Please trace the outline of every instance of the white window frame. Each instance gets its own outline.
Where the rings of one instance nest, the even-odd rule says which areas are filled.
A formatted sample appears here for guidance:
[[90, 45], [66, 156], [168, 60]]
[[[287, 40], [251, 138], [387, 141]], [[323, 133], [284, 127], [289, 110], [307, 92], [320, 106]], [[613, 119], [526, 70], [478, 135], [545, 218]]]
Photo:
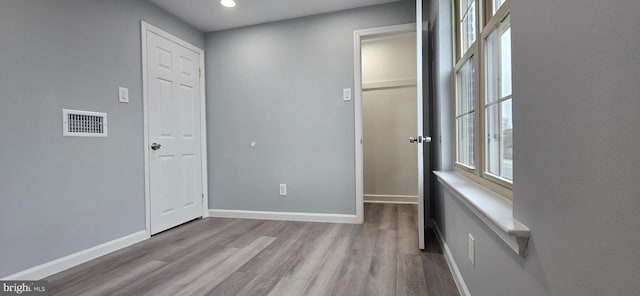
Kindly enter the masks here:
[[[454, 65], [452, 73], [452, 91], [454, 95], [452, 99], [453, 139], [454, 171], [507, 198], [512, 199], [513, 181], [486, 172], [486, 138], [485, 131], [486, 127], [485, 90], [486, 83], [485, 79], [486, 59], [485, 49], [486, 38], [499, 26], [505, 18], [510, 17], [510, 0], [506, 0], [502, 6], [493, 15], [493, 0], [475, 0], [476, 10], [476, 40], [466, 52], [461, 53], [461, 36], [459, 7], [461, 0], [452, 0], [452, 17], [454, 29], [453, 47]], [[457, 73], [470, 58], [474, 56], [475, 68], [474, 127], [474, 137], [475, 152], [474, 167], [470, 167], [457, 161], [458, 154], [457, 149], [457, 107]], [[510, 99], [512, 95], [504, 98], [500, 98], [498, 102]]]

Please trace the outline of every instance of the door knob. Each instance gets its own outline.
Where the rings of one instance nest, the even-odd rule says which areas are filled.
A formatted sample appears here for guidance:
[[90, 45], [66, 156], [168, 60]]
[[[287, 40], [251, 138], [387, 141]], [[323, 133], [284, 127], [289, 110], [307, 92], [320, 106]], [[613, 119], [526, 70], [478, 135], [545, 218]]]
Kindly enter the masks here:
[[427, 137], [419, 136], [417, 138], [415, 137], [409, 137], [409, 142], [412, 143], [417, 143], [419, 144], [424, 142], [425, 143], [430, 143], [431, 141], [431, 137]]
[[153, 143], [151, 146], [151, 149], [155, 151], [155, 150], [159, 150], [161, 147], [161, 145], [157, 143]]

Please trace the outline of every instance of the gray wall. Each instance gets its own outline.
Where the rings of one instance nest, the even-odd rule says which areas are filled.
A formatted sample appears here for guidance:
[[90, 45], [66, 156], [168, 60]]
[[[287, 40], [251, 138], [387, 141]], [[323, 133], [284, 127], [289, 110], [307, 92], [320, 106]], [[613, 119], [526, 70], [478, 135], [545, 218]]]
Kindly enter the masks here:
[[[514, 216], [532, 230], [528, 257], [520, 258], [460, 203], [440, 187], [436, 200], [436, 219], [452, 251], [472, 295], [636, 295], [640, 287], [638, 276], [640, 272], [640, 234], [638, 210], [640, 206], [640, 101], [640, 59], [636, 58], [640, 50], [640, 2], [627, 0], [611, 3], [593, 0], [541, 1], [512, 0], [514, 108], [514, 144], [515, 150]], [[467, 257], [467, 233], [474, 233], [476, 240], [476, 267], [471, 266]]]
[[[353, 30], [414, 22], [415, 16], [412, 0], [398, 3], [344, 11], [211, 33], [207, 34], [206, 45], [209, 177], [210, 208], [221, 209], [355, 214], [354, 145], [354, 117], [353, 102], [342, 102], [342, 88], [353, 87]], [[288, 196], [284, 198], [278, 196], [279, 183], [288, 183]], [[257, 147], [250, 148], [250, 141], [256, 141]]]
[[[431, 146], [434, 147], [435, 160], [432, 166], [435, 170], [451, 170], [453, 161], [452, 144], [452, 114], [451, 110], [452, 106], [451, 95], [452, 86], [451, 82], [452, 64], [452, 41], [451, 8], [448, 0], [424, 0], [423, 7], [427, 9], [423, 13], [423, 17], [429, 21], [430, 29], [429, 37], [433, 39], [433, 54], [434, 59], [430, 65], [433, 69], [432, 77], [430, 85], [433, 87], [433, 113], [435, 125], [433, 139]], [[439, 5], [440, 1], [444, 5]]]
[[[2, 203], [0, 207], [0, 277], [5, 276], [144, 229], [143, 127], [140, 38], [140, 19], [145, 20], [202, 48], [204, 44], [204, 35], [145, 0], [19, 0], [0, 0], [0, 131], [0, 198]], [[108, 112], [109, 138], [82, 138], [62, 137], [61, 114], [63, 108]], [[117, 86], [129, 87], [131, 104], [121, 104], [117, 102]]]

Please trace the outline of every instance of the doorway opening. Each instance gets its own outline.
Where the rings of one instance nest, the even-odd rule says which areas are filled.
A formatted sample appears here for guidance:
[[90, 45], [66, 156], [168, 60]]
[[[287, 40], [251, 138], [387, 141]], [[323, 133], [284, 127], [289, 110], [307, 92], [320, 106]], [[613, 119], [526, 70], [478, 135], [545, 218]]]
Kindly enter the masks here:
[[407, 138], [417, 134], [416, 63], [416, 39], [415, 32], [408, 32], [363, 38], [361, 47], [363, 147], [363, 195], [365, 203], [418, 204], [417, 146], [409, 143]]
[[420, 249], [424, 249], [424, 208], [422, 143], [427, 139], [421, 136], [423, 123], [422, 98], [421, 58], [417, 53], [422, 51], [415, 24], [408, 24], [363, 30], [355, 32], [355, 74], [356, 162], [356, 192], [363, 222], [394, 219], [399, 223], [405, 221], [411, 233], [406, 234]]

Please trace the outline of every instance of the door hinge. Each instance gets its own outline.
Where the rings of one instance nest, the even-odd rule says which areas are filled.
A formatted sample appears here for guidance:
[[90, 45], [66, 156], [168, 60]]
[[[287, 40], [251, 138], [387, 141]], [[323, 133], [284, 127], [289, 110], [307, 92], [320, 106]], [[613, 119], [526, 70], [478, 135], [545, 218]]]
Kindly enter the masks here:
[[202, 193], [201, 197], [202, 195], [202, 201], [204, 201], [204, 194]]
[[200, 68], [198, 69], [199, 75], [200, 79], [202, 76], [202, 69]]

